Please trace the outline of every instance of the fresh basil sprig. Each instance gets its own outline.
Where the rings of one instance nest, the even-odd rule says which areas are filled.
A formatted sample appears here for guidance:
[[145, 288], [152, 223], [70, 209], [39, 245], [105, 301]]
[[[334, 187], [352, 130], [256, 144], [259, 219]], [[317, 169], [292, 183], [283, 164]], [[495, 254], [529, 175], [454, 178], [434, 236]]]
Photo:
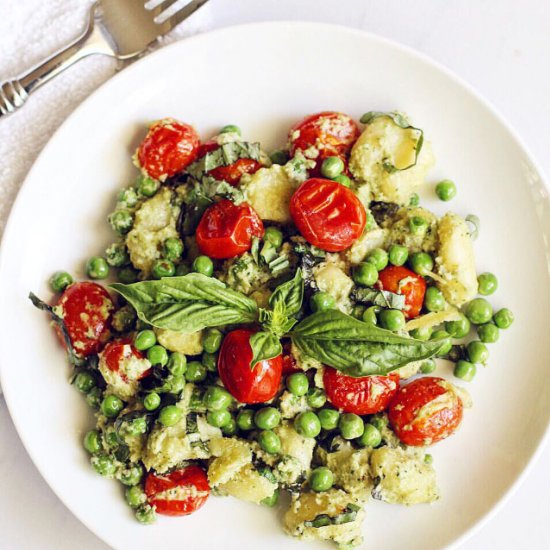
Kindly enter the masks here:
[[253, 355], [250, 364], [250, 368], [253, 368], [258, 362], [271, 359], [278, 356], [282, 353], [282, 348], [279, 337], [273, 333], [268, 331], [261, 331], [252, 334], [249, 341], [252, 349]]

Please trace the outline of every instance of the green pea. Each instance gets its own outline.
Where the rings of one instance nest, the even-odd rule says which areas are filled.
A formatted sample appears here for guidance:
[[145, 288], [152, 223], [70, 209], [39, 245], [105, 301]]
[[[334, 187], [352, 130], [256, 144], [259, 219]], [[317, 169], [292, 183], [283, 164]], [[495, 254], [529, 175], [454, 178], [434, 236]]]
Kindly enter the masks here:
[[476, 365], [468, 361], [463, 360], [459, 360], [456, 364], [454, 370], [454, 374], [456, 377], [465, 381], [472, 381], [475, 376], [476, 372]]
[[147, 497], [141, 487], [136, 485], [137, 486], [132, 486], [127, 488], [125, 492], [125, 498], [128, 505], [133, 508], [137, 508], [141, 505], [147, 501]]
[[483, 298], [476, 298], [468, 303], [466, 307], [465, 313], [468, 319], [474, 324], [479, 325], [487, 323], [491, 320], [493, 314], [493, 310], [491, 306], [488, 301]]
[[85, 449], [91, 454], [95, 454], [99, 452], [102, 448], [100, 433], [96, 430], [89, 430], [85, 435], [83, 442]]
[[237, 425], [240, 430], [244, 431], [248, 431], [252, 430], [255, 426], [254, 421], [254, 416], [255, 412], [250, 409], [242, 409], [237, 416]]
[[429, 374], [435, 371], [436, 367], [436, 362], [432, 359], [428, 359], [423, 361], [420, 367], [419, 371], [423, 374]]
[[452, 321], [447, 321], [445, 324], [445, 330], [454, 338], [459, 339], [467, 336], [470, 330], [471, 326], [470, 322], [467, 317], [461, 314], [460, 319]]
[[214, 266], [212, 260], [207, 256], [201, 255], [196, 258], [193, 262], [192, 267], [193, 271], [209, 277], [213, 276]]
[[151, 197], [155, 195], [158, 190], [160, 186], [160, 182], [147, 176], [142, 175], [138, 179], [136, 184], [138, 193], [145, 197]]
[[415, 193], [410, 197], [409, 204], [411, 206], [418, 206], [420, 203], [420, 198], [418, 194], [416, 193]]
[[135, 418], [135, 419], [127, 424], [125, 427], [124, 434], [131, 436], [138, 436], [144, 434], [147, 430], [147, 421], [145, 416]]
[[225, 409], [215, 410], [208, 411], [207, 416], [207, 422], [214, 427], [221, 428], [226, 425], [231, 421], [231, 413]]
[[218, 351], [220, 347], [223, 338], [223, 334], [217, 329], [208, 329], [204, 334], [202, 340], [203, 347], [206, 352], [210, 353], [214, 353]]
[[370, 324], [375, 325], [379, 324], [378, 323], [378, 317], [377, 317], [381, 310], [380, 306], [370, 306], [370, 307], [366, 309], [363, 315], [363, 321]]
[[[185, 380], [183, 376], [179, 376], [169, 375], [165, 380], [162, 387], [162, 391], [173, 394], [178, 394], [182, 392], [185, 386]], [[161, 391], [161, 389], [158, 390]]]
[[175, 266], [173, 262], [167, 259], [159, 259], [154, 262], [151, 270], [152, 276], [156, 279], [161, 279], [167, 277], [171, 277], [175, 275]]
[[349, 440], [358, 438], [362, 436], [364, 432], [364, 423], [360, 416], [353, 413], [343, 413], [340, 418], [339, 423], [339, 427], [342, 438]]
[[334, 482], [334, 476], [332, 472], [329, 468], [325, 467], [319, 467], [312, 470], [309, 479], [309, 484], [312, 490], [316, 492], [320, 492], [327, 491], [333, 486]]
[[122, 206], [132, 208], [136, 206], [139, 200], [136, 191], [133, 187], [127, 187], [120, 191], [117, 199], [117, 203]]
[[116, 470], [116, 465], [110, 457], [104, 454], [98, 454], [91, 457], [91, 463], [96, 472], [101, 475], [105, 477], [111, 477], [115, 474]]
[[320, 408], [324, 406], [327, 399], [324, 390], [317, 388], [312, 388], [308, 391], [306, 400], [309, 407], [314, 408]]
[[415, 339], [423, 341], [428, 341], [431, 337], [433, 332], [433, 328], [431, 327], [419, 327], [421, 328], [414, 329], [410, 331], [410, 336]]
[[412, 255], [409, 260], [410, 265], [412, 270], [416, 273], [422, 276], [428, 275], [433, 269], [434, 265], [433, 258], [428, 254], [423, 252], [419, 252]]
[[404, 315], [402, 311], [394, 309], [383, 309], [378, 316], [381, 327], [392, 331], [397, 331], [401, 329], [405, 326], [406, 321]]
[[397, 266], [401, 266], [405, 264], [408, 258], [408, 253], [409, 255], [408, 249], [404, 246], [394, 244], [390, 247], [388, 255], [389, 257], [389, 262], [393, 265]]
[[478, 336], [481, 342], [488, 343], [494, 343], [498, 341], [499, 337], [499, 329], [494, 323], [488, 323], [483, 325], [478, 326], [477, 331]]
[[435, 312], [442, 311], [445, 307], [446, 304], [445, 299], [441, 291], [437, 287], [433, 286], [429, 286], [426, 291], [424, 301], [424, 306], [428, 311]]
[[452, 345], [452, 341], [449, 334], [444, 330], [440, 330], [433, 332], [430, 340], [441, 340], [448, 339], [446, 344], [445, 344], [437, 355], [438, 357], [442, 357], [446, 355], [451, 351]]
[[382, 271], [388, 264], [389, 259], [386, 251], [380, 248], [376, 248], [369, 252], [367, 256], [366, 261], [373, 264], [377, 271]]
[[103, 400], [101, 404], [101, 412], [107, 417], [116, 417], [122, 409], [123, 409], [124, 405], [121, 399], [115, 395], [107, 395]]
[[275, 248], [279, 248], [282, 244], [283, 240], [283, 235], [281, 231], [276, 227], [270, 226], [265, 229], [265, 233], [263, 238], [265, 242], [269, 243], [275, 247]]
[[510, 327], [514, 321], [514, 317], [513, 313], [510, 309], [506, 308], [502, 308], [495, 313], [493, 317], [494, 322], [499, 329], [506, 329]]
[[468, 356], [471, 362], [485, 365], [489, 358], [489, 352], [485, 344], [478, 340], [474, 340], [468, 343], [467, 348]]
[[201, 361], [206, 368], [209, 372], [217, 372], [217, 367], [218, 355], [215, 353], [206, 353], [206, 352], [202, 354]]
[[184, 248], [183, 242], [178, 238], [169, 238], [164, 241], [163, 246], [163, 254], [166, 259], [173, 262], [179, 260], [183, 254]]
[[281, 419], [281, 414], [276, 408], [272, 407], [264, 407], [259, 410], [255, 413], [254, 420], [255, 424], [259, 429], [264, 430], [271, 430], [276, 427], [280, 423]]
[[109, 266], [116, 267], [123, 267], [129, 263], [129, 257], [127, 249], [124, 243], [118, 242], [110, 245], [105, 251], [105, 259]]
[[268, 507], [273, 507], [277, 505], [279, 498], [280, 493], [279, 489], [276, 489], [271, 496], [265, 498], [259, 503], [261, 504]]
[[308, 438], [313, 438], [320, 434], [321, 429], [321, 425], [318, 416], [314, 413], [310, 411], [305, 411], [296, 416], [294, 423], [294, 427], [297, 432], [301, 435]]
[[332, 179], [340, 175], [343, 171], [345, 167], [344, 163], [340, 157], [334, 156], [325, 158], [321, 165], [321, 174], [328, 179]]
[[260, 432], [258, 436], [258, 442], [261, 448], [266, 452], [270, 454], [277, 454], [281, 452], [281, 448], [282, 446], [280, 438], [276, 433], [268, 429], [265, 429]]
[[356, 442], [362, 447], [367, 447], [376, 448], [381, 444], [382, 440], [382, 436], [378, 428], [373, 425], [367, 422], [364, 426], [364, 432]]
[[230, 421], [223, 426], [221, 428], [222, 432], [226, 437], [230, 437], [236, 434], [237, 432], [237, 424], [234, 418], [232, 416], [230, 420]]
[[125, 209], [120, 209], [115, 211], [109, 215], [108, 220], [113, 230], [122, 235], [128, 233], [132, 228], [134, 221], [133, 216], [129, 210]]
[[120, 441], [118, 436], [116, 432], [115, 431], [111, 431], [109, 432], [104, 434], [105, 443], [108, 447], [115, 448], [115, 449], [119, 447]]
[[270, 154], [270, 158], [273, 164], [279, 165], [283, 165], [287, 163], [289, 159], [288, 154], [286, 151], [282, 150], [279, 149], [274, 151]]
[[135, 516], [138, 522], [146, 525], [154, 523], [156, 520], [156, 514], [155, 509], [148, 505], [149, 504], [145, 504], [136, 509]]
[[409, 229], [411, 234], [417, 236], [425, 234], [428, 228], [428, 223], [424, 217], [418, 216], [414, 216], [409, 219]]
[[206, 391], [203, 398], [205, 406], [210, 410], [218, 410], [227, 409], [231, 405], [232, 401], [232, 397], [230, 393], [222, 387], [216, 385], [214, 386], [210, 386]]
[[175, 405], [169, 405], [162, 408], [159, 413], [158, 420], [160, 423], [166, 427], [170, 427], [175, 425], [182, 419], [183, 415], [183, 410]]
[[187, 366], [187, 360], [185, 355], [179, 352], [172, 352], [169, 357], [168, 361], [167, 366], [168, 371], [173, 375], [177, 377], [182, 377], [185, 373]]
[[141, 331], [137, 333], [134, 339], [134, 347], [138, 350], [143, 351], [153, 347], [157, 343], [155, 332], [149, 329]]
[[207, 373], [206, 367], [201, 363], [197, 361], [192, 361], [187, 364], [187, 369], [185, 373], [185, 379], [189, 382], [199, 382], [203, 381], [206, 377]]
[[143, 470], [141, 466], [136, 464], [130, 466], [124, 470], [120, 474], [120, 480], [123, 485], [130, 486], [134, 486], [138, 485], [142, 478], [143, 474]]
[[109, 267], [106, 261], [103, 257], [97, 256], [90, 258], [86, 264], [86, 272], [89, 278], [98, 280], [104, 279], [108, 276], [109, 272]]
[[337, 410], [331, 409], [322, 409], [317, 412], [322, 429], [327, 430], [332, 430], [337, 428], [339, 422], [340, 414]]
[[146, 410], [151, 411], [155, 410], [160, 406], [161, 400], [160, 396], [157, 393], [153, 392], [146, 395], [143, 401], [144, 406]]
[[82, 393], [86, 394], [96, 385], [94, 378], [90, 373], [86, 372], [81, 372], [76, 375], [74, 380], [74, 384], [78, 391]]
[[435, 187], [435, 191], [439, 199], [446, 202], [452, 200], [456, 195], [457, 190], [456, 189], [456, 185], [450, 180], [446, 179], [439, 182]]
[[55, 292], [63, 292], [69, 285], [73, 283], [73, 279], [71, 275], [64, 271], [57, 271], [51, 276], [49, 281], [51, 289]]
[[138, 272], [134, 269], [130, 267], [124, 267], [118, 271], [117, 276], [119, 282], [123, 284], [131, 284], [137, 282], [138, 278]]
[[370, 423], [374, 426], [382, 433], [388, 426], [388, 421], [387, 417], [383, 416], [375, 416], [370, 419]]
[[286, 385], [288, 389], [293, 395], [300, 396], [306, 395], [308, 391], [309, 387], [309, 382], [307, 376], [303, 373], [292, 373], [286, 380]]
[[316, 292], [310, 299], [310, 307], [313, 312], [324, 311], [330, 310], [336, 308], [336, 302], [333, 296], [326, 292]]
[[156, 344], [148, 349], [147, 353], [147, 357], [149, 361], [150, 361], [152, 365], [156, 365], [165, 366], [168, 361], [168, 354], [167, 350], [163, 346]]
[[341, 174], [332, 179], [336, 182], [346, 187], [350, 188], [352, 185], [352, 181], [348, 176], [344, 174]]
[[373, 263], [367, 262], [363, 262], [354, 267], [353, 272], [353, 278], [356, 283], [360, 285], [369, 287], [375, 284], [378, 279], [378, 272], [376, 268]]
[[95, 409], [97, 409], [100, 407], [101, 403], [102, 392], [100, 388], [96, 386], [89, 391], [86, 396], [86, 400], [89, 406]]
[[219, 133], [221, 134], [226, 133], [235, 133], [239, 135], [240, 136], [241, 135], [241, 131], [240, 127], [237, 126], [232, 124], [227, 125], [223, 126]]
[[491, 295], [497, 290], [498, 286], [498, 281], [495, 275], [489, 272], [485, 272], [478, 276], [478, 288], [479, 294], [484, 295]]
[[176, 267], [176, 275], [179, 276], [184, 276], [190, 273], [192, 271], [191, 270], [187, 264], [183, 263], [179, 263]]

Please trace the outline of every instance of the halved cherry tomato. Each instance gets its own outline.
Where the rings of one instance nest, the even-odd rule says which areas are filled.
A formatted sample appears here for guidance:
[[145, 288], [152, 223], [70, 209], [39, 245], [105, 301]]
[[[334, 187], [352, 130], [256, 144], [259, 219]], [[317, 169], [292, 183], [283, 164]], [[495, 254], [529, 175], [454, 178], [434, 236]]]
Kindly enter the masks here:
[[433, 377], [425, 377], [416, 380], [402, 387], [393, 400], [389, 407], [388, 416], [392, 428], [401, 441], [407, 445], [418, 446], [430, 445], [449, 436], [457, 429], [461, 422], [463, 414], [463, 405], [462, 401], [453, 385], [441, 378]]
[[165, 118], [157, 121], [152, 125], [143, 141], [137, 149], [136, 156], [139, 166], [145, 174], [155, 179], [163, 180], [180, 172], [196, 159], [200, 141], [198, 134], [192, 126], [169, 118]]
[[294, 373], [299, 372], [303, 371], [297, 367], [297, 364], [295, 359], [291, 352], [291, 342], [287, 342], [283, 344], [283, 359], [282, 372], [283, 376], [287, 376]]
[[204, 505], [210, 493], [210, 489], [207, 476], [203, 469], [195, 465], [191, 465], [181, 469], [173, 471], [165, 475], [158, 474], [151, 472], [146, 477], [144, 490], [149, 504], [155, 507], [157, 513], [170, 516], [181, 516], [188, 515], [196, 511]]
[[81, 357], [85, 357], [98, 352], [109, 338], [111, 316], [114, 306], [108, 292], [99, 284], [91, 282], [78, 282], [69, 286], [62, 294], [55, 308], [56, 313], [62, 317], [75, 353]]
[[330, 367], [324, 367], [323, 381], [328, 400], [336, 407], [346, 412], [353, 413], [360, 415], [373, 414], [384, 410], [398, 391], [399, 385], [399, 375], [395, 373], [385, 376], [374, 375], [356, 378], [345, 375]]
[[360, 130], [352, 118], [345, 114], [337, 112], [321, 112], [307, 117], [292, 127], [289, 132], [290, 152], [293, 157], [297, 151], [306, 152], [306, 156], [313, 158], [306, 151], [311, 148], [315, 148], [322, 157], [346, 154], [360, 135]]
[[[123, 382], [127, 382], [131, 380], [140, 380], [149, 374], [151, 365], [145, 358], [142, 353], [135, 348], [130, 339], [112, 340], [107, 344], [101, 354], [100, 361], [100, 369], [103, 365], [113, 373], [117, 373]], [[127, 368], [132, 358], [139, 359], [143, 367], [140, 369], [136, 369], [136, 362], [132, 362], [132, 370]]]
[[332, 180], [313, 178], [302, 184], [292, 196], [290, 202], [290, 211], [293, 221], [304, 238], [311, 244], [326, 251], [335, 252], [343, 250], [350, 247], [356, 239], [362, 235], [366, 224], [366, 215], [365, 208], [355, 194], [348, 188]]
[[268, 401], [274, 397], [278, 390], [281, 382], [283, 361], [282, 354], [272, 359], [260, 361], [252, 369], [250, 365], [253, 355], [249, 340], [254, 331], [246, 329], [238, 329], [227, 334], [223, 341], [218, 360], [218, 369], [221, 380], [226, 388], [239, 402], [248, 404], [261, 403]]
[[263, 223], [253, 208], [245, 203], [236, 205], [228, 199], [224, 199], [208, 208], [203, 215], [196, 231], [196, 241], [201, 253], [216, 259], [227, 259], [242, 254], [250, 249], [253, 237], [262, 237], [264, 233]]
[[383, 290], [389, 291], [395, 293], [405, 295], [405, 308], [403, 312], [406, 318], [413, 318], [418, 316], [422, 308], [426, 289], [426, 282], [423, 277], [404, 267], [391, 265], [387, 267], [379, 273], [379, 284]]

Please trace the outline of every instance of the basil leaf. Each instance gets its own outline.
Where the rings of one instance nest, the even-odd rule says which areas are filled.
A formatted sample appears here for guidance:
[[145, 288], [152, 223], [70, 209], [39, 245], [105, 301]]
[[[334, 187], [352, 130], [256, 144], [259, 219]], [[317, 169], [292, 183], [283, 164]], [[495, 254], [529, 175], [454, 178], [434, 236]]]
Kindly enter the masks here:
[[278, 303], [283, 305], [285, 314], [289, 317], [298, 313], [302, 306], [304, 291], [304, 283], [300, 267], [296, 272], [294, 278], [278, 286], [269, 299], [269, 305], [274, 309]]
[[195, 332], [204, 328], [232, 324], [250, 323], [257, 319], [257, 306], [255, 300], [229, 288], [219, 280], [196, 273], [191, 273], [185, 276], [165, 278], [157, 281], [146, 281], [125, 285], [116, 283], [109, 286], [120, 294], [135, 308], [140, 319], [156, 327], [187, 333]]
[[271, 332], [265, 332], [258, 332], [251, 335], [249, 340], [253, 355], [252, 359], [250, 363], [251, 370], [258, 362], [276, 357], [282, 353], [282, 347], [279, 338]]
[[369, 288], [355, 288], [352, 292], [350, 296], [354, 301], [362, 303], [375, 305], [388, 308], [402, 310], [405, 308], [405, 297], [404, 295], [368, 287]]
[[302, 353], [351, 376], [384, 375], [413, 361], [429, 358], [437, 354], [448, 342], [447, 338], [430, 341], [421, 341], [399, 335], [363, 322], [336, 310], [317, 312], [300, 322], [290, 334], [294, 343]]

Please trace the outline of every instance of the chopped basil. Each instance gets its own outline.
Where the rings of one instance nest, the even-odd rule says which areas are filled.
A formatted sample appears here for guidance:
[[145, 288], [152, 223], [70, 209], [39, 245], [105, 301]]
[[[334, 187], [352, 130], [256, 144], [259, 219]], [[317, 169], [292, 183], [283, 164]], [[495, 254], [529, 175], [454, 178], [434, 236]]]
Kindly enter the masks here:
[[356, 287], [350, 295], [351, 299], [357, 302], [370, 305], [376, 305], [382, 307], [401, 310], [405, 309], [405, 296], [403, 295], [383, 290], [379, 290], [374, 288], [360, 288]]
[[356, 521], [357, 513], [361, 508], [355, 504], [349, 503], [341, 513], [332, 517], [327, 514], [318, 514], [313, 520], [305, 521], [303, 526], [308, 527], [318, 528], [332, 525], [339, 525]]

